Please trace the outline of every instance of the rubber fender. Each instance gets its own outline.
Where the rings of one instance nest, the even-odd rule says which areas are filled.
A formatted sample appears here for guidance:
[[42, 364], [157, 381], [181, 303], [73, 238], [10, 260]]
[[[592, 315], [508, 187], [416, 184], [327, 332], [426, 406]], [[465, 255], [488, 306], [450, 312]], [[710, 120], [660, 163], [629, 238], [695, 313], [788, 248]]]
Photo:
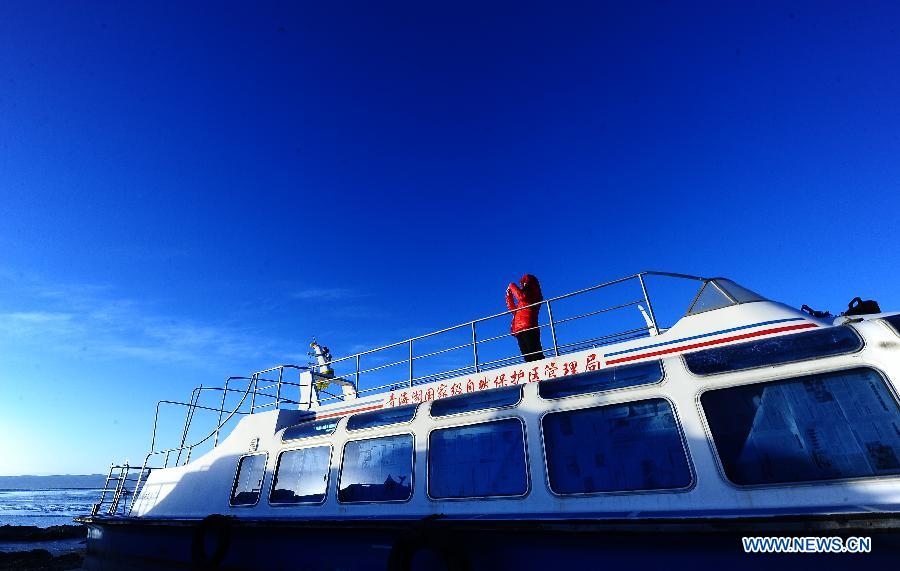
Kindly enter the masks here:
[[[231, 536], [231, 518], [217, 513], [206, 517], [198, 523], [193, 532], [191, 548], [192, 561], [194, 568], [199, 571], [217, 570], [225, 557], [230, 546]], [[212, 549], [207, 549], [207, 543], [211, 541]]]
[[410, 571], [414, 559], [419, 552], [427, 551], [442, 564], [447, 571], [468, 571], [470, 567], [466, 554], [453, 542], [447, 540], [447, 533], [436, 529], [419, 529], [405, 534], [396, 541], [392, 547], [389, 557], [387, 567], [388, 571]]

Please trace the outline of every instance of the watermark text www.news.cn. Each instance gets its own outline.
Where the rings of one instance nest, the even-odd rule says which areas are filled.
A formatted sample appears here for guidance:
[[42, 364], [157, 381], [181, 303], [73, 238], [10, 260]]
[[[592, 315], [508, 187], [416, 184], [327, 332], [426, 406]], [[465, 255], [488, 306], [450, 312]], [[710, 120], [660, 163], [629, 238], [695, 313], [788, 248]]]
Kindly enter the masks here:
[[745, 553], [871, 553], [871, 537], [853, 537], [843, 538], [834, 536], [832, 537], [742, 537], [743, 548]]

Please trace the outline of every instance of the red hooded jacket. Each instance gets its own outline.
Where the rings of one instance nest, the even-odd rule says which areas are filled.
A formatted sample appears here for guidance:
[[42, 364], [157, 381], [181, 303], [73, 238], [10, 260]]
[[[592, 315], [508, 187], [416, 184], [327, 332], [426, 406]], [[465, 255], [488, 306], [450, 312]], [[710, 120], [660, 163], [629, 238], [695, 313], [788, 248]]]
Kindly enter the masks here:
[[[512, 311], [519, 307], [525, 306], [539, 302], [543, 300], [541, 289], [536, 277], [526, 273], [520, 280], [521, 288], [514, 283], [510, 283], [506, 292], [506, 302], [508, 310]], [[516, 334], [524, 330], [537, 326], [540, 305], [514, 311], [511, 328], [512, 333]]]

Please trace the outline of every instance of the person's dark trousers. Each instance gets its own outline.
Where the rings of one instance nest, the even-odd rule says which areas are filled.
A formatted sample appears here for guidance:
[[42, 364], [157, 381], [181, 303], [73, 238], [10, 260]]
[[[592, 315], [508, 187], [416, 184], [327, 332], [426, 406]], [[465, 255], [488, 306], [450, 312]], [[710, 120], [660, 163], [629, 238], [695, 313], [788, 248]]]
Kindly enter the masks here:
[[536, 328], [521, 332], [515, 335], [517, 339], [521, 352], [526, 362], [534, 361], [544, 359], [540, 337], [540, 329]]

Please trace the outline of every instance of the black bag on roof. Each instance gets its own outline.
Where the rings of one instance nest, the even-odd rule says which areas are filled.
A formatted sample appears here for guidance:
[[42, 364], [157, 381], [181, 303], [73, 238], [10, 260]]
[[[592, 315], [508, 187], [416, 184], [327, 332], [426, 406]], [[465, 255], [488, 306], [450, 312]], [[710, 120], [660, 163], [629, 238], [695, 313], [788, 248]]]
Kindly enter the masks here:
[[873, 300], [863, 300], [859, 297], [855, 297], [848, 305], [848, 310], [842, 315], [849, 316], [873, 314], [882, 313], [879, 304]]

